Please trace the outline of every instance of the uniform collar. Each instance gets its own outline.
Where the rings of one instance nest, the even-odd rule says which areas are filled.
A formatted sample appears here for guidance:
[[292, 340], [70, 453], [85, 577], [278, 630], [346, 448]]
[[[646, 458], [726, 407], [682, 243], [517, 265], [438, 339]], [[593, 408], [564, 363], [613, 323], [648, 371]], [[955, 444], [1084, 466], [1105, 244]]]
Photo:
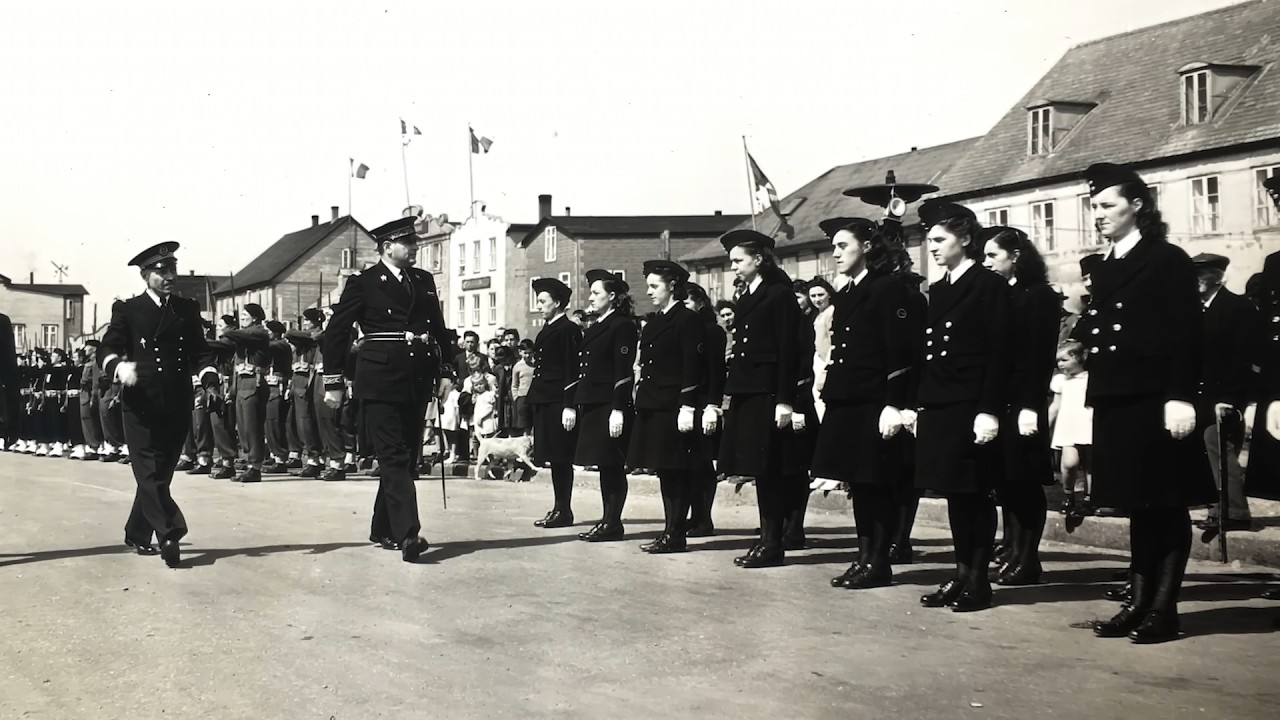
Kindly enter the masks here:
[[388, 263], [384, 260], [380, 260], [384, 267], [390, 272], [397, 282], [403, 282], [402, 274], [403, 270], [393, 265]]
[[850, 284], [855, 287], [861, 283], [865, 279], [869, 273], [869, 268], [864, 267], [863, 270], [851, 279]]
[[1211, 306], [1213, 302], [1216, 298], [1222, 291], [1222, 287], [1220, 285], [1213, 293], [1208, 299], [1202, 301], [1203, 306], [1206, 310]]
[[1107, 259], [1111, 260], [1123, 258], [1133, 250], [1133, 249], [1142, 238], [1140, 230], [1136, 228], [1122, 239], [1114, 243]]
[[970, 258], [966, 258], [953, 270], [949, 271], [947, 276], [949, 284], [954, 284], [976, 263]]
[[155, 303], [157, 307], [163, 307], [165, 303], [165, 298], [163, 298], [149, 287], [144, 291], [150, 299]]
[[754, 293], [759, 286], [763, 283], [763, 275], [757, 274], [755, 278], [749, 283], [748, 288], [748, 293]]

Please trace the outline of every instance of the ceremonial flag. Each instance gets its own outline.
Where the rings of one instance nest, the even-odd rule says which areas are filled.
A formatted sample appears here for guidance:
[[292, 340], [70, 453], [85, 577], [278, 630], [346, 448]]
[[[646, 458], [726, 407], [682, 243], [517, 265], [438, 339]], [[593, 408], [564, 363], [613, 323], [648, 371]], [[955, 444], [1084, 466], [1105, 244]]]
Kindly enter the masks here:
[[748, 150], [747, 157], [757, 200], [763, 209], [768, 205], [779, 221], [779, 231], [783, 232], [788, 238], [794, 237], [794, 230], [787, 221], [781, 210], [779, 197], [774, 186], [760, 168]]
[[362, 163], [357, 166], [356, 165], [353, 158], [350, 158], [351, 168], [351, 175], [356, 178], [364, 179], [370, 167]]
[[405, 121], [401, 118], [400, 120], [401, 130], [402, 135], [407, 134], [407, 129]]
[[493, 142], [492, 140], [486, 137], [477, 137], [473, 130], [469, 128], [470, 132], [471, 152], [475, 154], [488, 153]]

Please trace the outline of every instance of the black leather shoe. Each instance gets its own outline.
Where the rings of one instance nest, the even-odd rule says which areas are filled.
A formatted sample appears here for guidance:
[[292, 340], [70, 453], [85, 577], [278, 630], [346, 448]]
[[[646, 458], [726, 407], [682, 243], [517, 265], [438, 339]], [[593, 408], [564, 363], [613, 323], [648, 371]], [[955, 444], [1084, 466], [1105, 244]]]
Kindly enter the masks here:
[[343, 469], [330, 467], [325, 470], [320, 476], [320, 479], [324, 481], [346, 481], [346, 473]]
[[160, 554], [169, 568], [178, 568], [181, 562], [179, 545], [176, 540], [165, 540], [161, 545], [160, 550]]
[[319, 465], [306, 465], [298, 472], [297, 477], [302, 478], [318, 478], [321, 474], [321, 469]]
[[1138, 609], [1126, 603], [1122, 608], [1119, 613], [1109, 620], [1098, 622], [1094, 627], [1095, 636], [1106, 638], [1115, 638], [1124, 637], [1136, 629], [1143, 623], [1148, 613], [1146, 609]]
[[370, 535], [370, 543], [377, 545], [386, 550], [401, 550], [401, 544], [390, 537], [378, 537]]
[[681, 553], [687, 551], [687, 545], [684, 538], [671, 535], [662, 534], [645, 548], [645, 552], [652, 554], [664, 554]]
[[757, 542], [748, 550], [746, 554], [734, 558], [734, 564], [741, 567], [746, 560], [761, 547], [761, 543]]
[[185, 472], [190, 470], [194, 467], [194, 463], [189, 460], [181, 460], [175, 467], [175, 472]]
[[862, 571], [846, 581], [842, 586], [847, 589], [866, 589], [892, 586], [892, 573], [888, 566], [877, 568], [869, 564], [862, 567]]
[[1127, 604], [1132, 602], [1132, 584], [1126, 583], [1123, 587], [1110, 589], [1104, 593], [1104, 599]]
[[1260, 596], [1264, 599], [1273, 600], [1280, 600], [1280, 587], [1276, 587], [1265, 592]]
[[895, 543], [890, 545], [889, 552], [889, 560], [892, 565], [907, 564], [912, 564], [913, 560], [913, 547], [909, 544], [899, 544]]
[[203, 465], [197, 464], [187, 471], [187, 474], [196, 475], [207, 475], [211, 474], [212, 470], [210, 465]]
[[594, 527], [589, 531], [579, 534], [579, 539], [588, 542], [596, 542], [615, 541], [623, 539], [624, 535], [624, 526], [620, 523], [615, 523], [601, 522]]
[[714, 525], [709, 522], [689, 526], [685, 534], [686, 538], [690, 538], [709, 537], [715, 534]]
[[1177, 639], [1180, 632], [1180, 625], [1179, 618], [1176, 612], [1151, 610], [1142, 622], [1127, 635], [1136, 644], [1152, 644], [1165, 642]]
[[845, 572], [838, 576], [831, 579], [830, 583], [833, 588], [839, 588], [846, 587], [845, 583], [862, 572], [863, 566], [859, 563], [855, 561]]
[[553, 528], [568, 527], [574, 525], [574, 517], [571, 511], [567, 511], [553, 510], [551, 514], [546, 518], [542, 526], [549, 529]]
[[942, 584], [937, 590], [920, 598], [921, 605], [925, 607], [938, 608], [947, 606], [954, 602], [964, 591], [965, 584], [958, 579], [951, 579]]
[[423, 538], [419, 536], [415, 536], [405, 540], [401, 547], [402, 559], [406, 562], [415, 562], [429, 547], [429, 543]]
[[211, 472], [210, 477], [213, 479], [234, 479], [235, 473], [232, 468], [226, 466], [222, 466]]
[[785, 553], [782, 547], [769, 548], [762, 544], [752, 549], [742, 560], [740, 567], [747, 568], [758, 568], [777, 567], [785, 564]]
[[147, 543], [135, 542], [127, 538], [125, 538], [125, 545], [135, 550], [136, 554], [144, 556], [150, 556], [158, 554], [159, 550], [155, 546], [148, 542]]
[[545, 527], [545, 522], [549, 519], [555, 514], [556, 510], [552, 509], [553, 510], [548, 511], [544, 517], [538, 520], [533, 521], [536, 527]]
[[261, 482], [262, 478], [261, 471], [250, 468], [245, 471], [234, 479], [235, 482], [244, 483], [252, 483]]
[[286, 468], [291, 469], [298, 469], [303, 468], [304, 463], [300, 457], [294, 457], [288, 459], [285, 464]]
[[95, 461], [99, 460], [99, 455], [95, 452], [87, 452], [81, 459], [84, 461]]
[[1003, 586], [1026, 586], [1039, 584], [1042, 572], [1042, 566], [1021, 564], [1010, 568], [996, 579], [997, 584]]
[[285, 473], [286, 469], [285, 465], [272, 459], [263, 462], [261, 469], [261, 473], [274, 474]]
[[120, 458], [120, 454], [117, 452], [110, 452], [102, 455], [98, 458], [100, 462], [105, 462], [112, 463], [117, 462]]
[[973, 612], [987, 609], [992, 606], [993, 595], [989, 586], [981, 588], [965, 589], [949, 606], [953, 612]]

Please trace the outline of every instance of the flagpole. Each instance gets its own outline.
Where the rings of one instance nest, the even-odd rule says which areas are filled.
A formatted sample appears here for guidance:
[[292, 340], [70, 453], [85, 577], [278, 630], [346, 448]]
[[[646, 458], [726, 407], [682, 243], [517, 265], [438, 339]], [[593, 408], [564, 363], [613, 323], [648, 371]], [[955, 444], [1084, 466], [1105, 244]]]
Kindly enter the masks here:
[[749, 152], [746, 145], [745, 134], [742, 137], [744, 152], [744, 161], [746, 166], [749, 194], [749, 206], [751, 209], [752, 227], [753, 231], [757, 231], [756, 220], [755, 195], [755, 191], [751, 169]]
[[469, 209], [469, 217], [474, 217], [474, 179], [473, 168], [474, 142], [474, 132], [470, 125], [468, 125], [468, 159], [469, 181], [470, 200]]
[[405, 189], [406, 197], [406, 207], [411, 205], [409, 189], [409, 185], [407, 177], [407, 166], [406, 151], [408, 140], [406, 139], [402, 141], [402, 165]]

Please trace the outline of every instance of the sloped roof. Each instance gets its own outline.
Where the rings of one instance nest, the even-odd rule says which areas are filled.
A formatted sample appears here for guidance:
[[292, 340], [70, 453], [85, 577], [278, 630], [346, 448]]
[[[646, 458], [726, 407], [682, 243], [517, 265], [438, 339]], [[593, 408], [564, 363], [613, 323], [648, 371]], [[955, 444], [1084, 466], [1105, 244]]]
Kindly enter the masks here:
[[329, 236], [343, 232], [349, 223], [354, 223], [359, 231], [367, 236], [369, 231], [348, 215], [282, 236], [242, 269], [216, 288], [214, 295], [229, 294], [233, 285], [238, 292], [270, 283], [292, 263], [316, 247]]
[[718, 236], [738, 225], [749, 215], [722, 215], [695, 215], [683, 216], [669, 215], [647, 216], [551, 216], [543, 219], [527, 231], [521, 244], [525, 245], [550, 225], [556, 226], [558, 230], [572, 237], [582, 238], [593, 237], [626, 237], [658, 235], [665, 230], [676, 236]]
[[177, 275], [174, 280], [174, 292], [181, 296], [196, 300], [200, 305], [202, 309], [209, 309], [204, 307], [206, 299], [206, 287], [210, 292], [229, 280], [229, 275], [188, 275]]
[[[977, 139], [971, 138], [941, 145], [846, 165], [837, 166], [783, 198], [780, 205], [785, 209], [799, 203], [788, 215], [788, 221], [795, 230], [795, 236], [789, 239], [776, 232], [779, 224], [771, 211], [756, 215], [757, 230], [773, 235], [779, 249], [828, 241], [818, 222], [832, 217], [847, 216], [877, 219], [883, 214], [883, 209], [843, 195], [843, 191], [850, 188], [884, 183], [888, 170], [893, 170], [898, 182], [936, 184], [938, 179]], [[700, 249], [683, 257], [682, 262], [724, 257], [724, 250], [716, 238]], [[918, 203], [912, 203], [903, 223], [909, 225], [919, 222], [915, 210]], [[752, 216], [742, 216], [744, 220], [732, 229], [752, 227]]]
[[[1069, 50], [984, 137], [977, 141], [941, 180], [942, 195], [957, 196], [1069, 177], [1098, 161], [1140, 165], [1157, 160], [1262, 141], [1280, 141], [1280, 35], [1280, 1], [1256, 0], [1082, 44]], [[1179, 69], [1197, 61], [1213, 65], [1245, 65], [1259, 68], [1226, 103], [1214, 108], [1215, 117], [1206, 123], [1183, 126]], [[1028, 108], [1046, 99], [1096, 103], [1059, 148], [1044, 156], [1028, 156]]]
[[16, 283], [6, 276], [0, 274], [0, 283], [12, 290], [59, 296], [82, 296], [90, 294], [82, 284], [38, 284]]

